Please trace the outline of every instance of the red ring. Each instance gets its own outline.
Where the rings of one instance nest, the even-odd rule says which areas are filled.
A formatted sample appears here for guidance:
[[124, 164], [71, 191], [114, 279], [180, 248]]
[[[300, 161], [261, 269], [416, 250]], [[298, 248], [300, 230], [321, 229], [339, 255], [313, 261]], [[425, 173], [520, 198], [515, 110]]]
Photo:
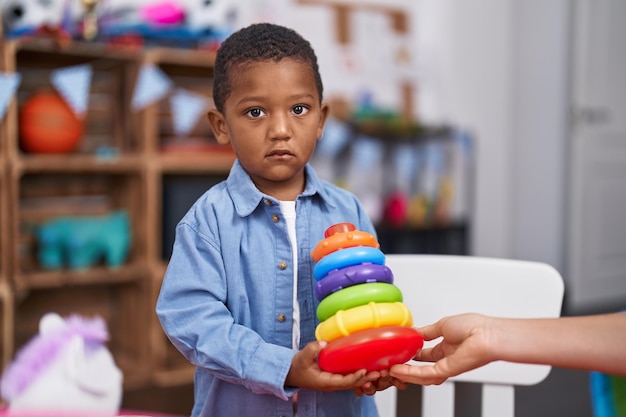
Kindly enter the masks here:
[[337, 233], [342, 232], [347, 232], [356, 230], [354, 224], [348, 222], [344, 222], [342, 223], [338, 223], [331, 226], [327, 228], [324, 234], [324, 237], [327, 238]]

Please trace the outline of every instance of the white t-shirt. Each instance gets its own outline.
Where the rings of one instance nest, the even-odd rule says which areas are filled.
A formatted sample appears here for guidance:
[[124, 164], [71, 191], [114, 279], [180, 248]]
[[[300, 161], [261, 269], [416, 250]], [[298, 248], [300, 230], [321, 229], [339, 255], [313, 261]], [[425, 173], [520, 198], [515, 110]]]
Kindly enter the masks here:
[[299, 350], [300, 334], [300, 316], [299, 305], [297, 297], [298, 287], [298, 254], [296, 236], [296, 201], [280, 201], [281, 210], [285, 219], [293, 253], [293, 313], [292, 346], [294, 350]]

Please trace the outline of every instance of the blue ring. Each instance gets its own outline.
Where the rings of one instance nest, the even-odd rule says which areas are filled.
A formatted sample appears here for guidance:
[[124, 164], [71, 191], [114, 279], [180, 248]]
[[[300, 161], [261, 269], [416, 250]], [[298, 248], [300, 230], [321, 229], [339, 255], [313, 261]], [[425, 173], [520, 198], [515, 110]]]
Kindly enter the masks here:
[[381, 265], [385, 263], [385, 254], [379, 249], [371, 247], [359, 246], [361, 247], [355, 247], [343, 249], [330, 254], [319, 260], [315, 266], [313, 272], [315, 279], [318, 281], [325, 277], [331, 271], [342, 268], [363, 263], [371, 263]]

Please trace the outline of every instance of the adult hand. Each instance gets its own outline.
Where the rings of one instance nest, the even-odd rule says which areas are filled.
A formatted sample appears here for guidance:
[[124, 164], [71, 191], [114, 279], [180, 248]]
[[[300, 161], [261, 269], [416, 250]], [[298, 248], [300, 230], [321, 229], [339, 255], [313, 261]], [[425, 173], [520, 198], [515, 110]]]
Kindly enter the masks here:
[[487, 324], [488, 317], [477, 314], [463, 314], [444, 318], [433, 324], [417, 329], [427, 342], [442, 337], [441, 341], [433, 347], [423, 349], [415, 356], [415, 360], [425, 362], [436, 362], [432, 366], [417, 366], [406, 364], [394, 365], [390, 370], [390, 375], [403, 381], [423, 385], [441, 384], [447, 379], [486, 364], [493, 360], [490, 347], [490, 335]]

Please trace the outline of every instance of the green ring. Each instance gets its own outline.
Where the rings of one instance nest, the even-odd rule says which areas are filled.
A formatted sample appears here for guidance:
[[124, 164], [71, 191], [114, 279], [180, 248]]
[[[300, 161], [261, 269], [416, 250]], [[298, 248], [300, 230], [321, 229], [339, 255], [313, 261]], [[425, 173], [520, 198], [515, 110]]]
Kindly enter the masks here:
[[380, 282], [364, 283], [350, 286], [333, 293], [324, 298], [320, 303], [316, 311], [319, 321], [322, 322], [335, 314], [338, 310], [345, 310], [372, 302], [380, 303], [395, 302], [402, 302], [403, 298], [401, 290], [396, 286], [392, 284]]

